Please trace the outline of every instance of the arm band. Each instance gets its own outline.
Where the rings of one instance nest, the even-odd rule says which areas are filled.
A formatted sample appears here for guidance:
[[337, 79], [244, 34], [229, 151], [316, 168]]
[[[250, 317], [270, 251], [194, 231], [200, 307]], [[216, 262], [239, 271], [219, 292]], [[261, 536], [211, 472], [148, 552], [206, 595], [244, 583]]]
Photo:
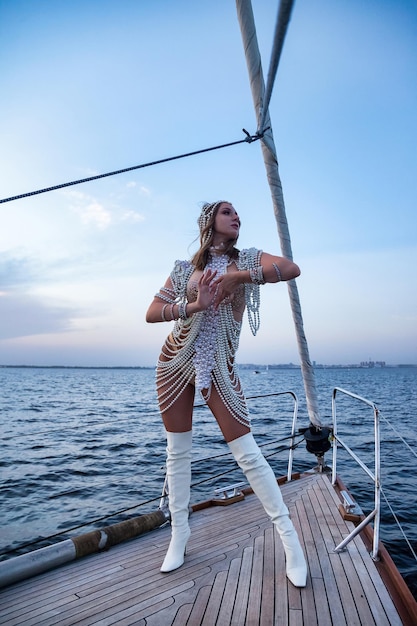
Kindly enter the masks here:
[[278, 282], [282, 281], [282, 275], [280, 270], [277, 264], [276, 263], [272, 263], [272, 265], [276, 273], [278, 278]]

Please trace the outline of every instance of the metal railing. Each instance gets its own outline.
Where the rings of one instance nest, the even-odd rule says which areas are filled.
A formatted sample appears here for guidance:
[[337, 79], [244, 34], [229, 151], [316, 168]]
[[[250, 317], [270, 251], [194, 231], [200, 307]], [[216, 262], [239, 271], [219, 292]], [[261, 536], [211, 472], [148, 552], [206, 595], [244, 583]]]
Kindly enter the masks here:
[[292, 481], [292, 471], [294, 455], [294, 445], [295, 439], [297, 435], [296, 431], [298, 416], [298, 411], [299, 403], [297, 395], [291, 390], [286, 390], [288, 391], [277, 392], [252, 396], [248, 396], [246, 399], [248, 400], [269, 397], [271, 396], [278, 397], [276, 396], [290, 395], [293, 400], [293, 413], [292, 422], [291, 433], [290, 437], [291, 443], [289, 450], [289, 455], [287, 471], [287, 481]]
[[[337, 478], [337, 452], [338, 444], [343, 447], [365, 472], [370, 477], [374, 484], [374, 510], [335, 548], [335, 552], [341, 552], [352, 539], [361, 532], [364, 527], [374, 520], [373, 545], [371, 556], [374, 560], [378, 559], [379, 534], [380, 530], [380, 499], [381, 491], [380, 468], [380, 436], [379, 413], [378, 409], [374, 403], [358, 395], [352, 393], [337, 387], [333, 389], [332, 402], [333, 432], [334, 439], [333, 444], [332, 484], [335, 485]], [[375, 456], [374, 465], [374, 472], [363, 462], [337, 434], [337, 424], [336, 397], [339, 392], [353, 399], [361, 402], [369, 406], [373, 409], [374, 419], [374, 446]]]
[[292, 480], [292, 470], [294, 455], [294, 444], [296, 433], [296, 428], [298, 416], [298, 399], [295, 393], [291, 391], [286, 391], [279, 394], [282, 395], [287, 394], [292, 396], [294, 402], [293, 415], [291, 434], [291, 444], [289, 454], [287, 473], [287, 480], [288, 482]]

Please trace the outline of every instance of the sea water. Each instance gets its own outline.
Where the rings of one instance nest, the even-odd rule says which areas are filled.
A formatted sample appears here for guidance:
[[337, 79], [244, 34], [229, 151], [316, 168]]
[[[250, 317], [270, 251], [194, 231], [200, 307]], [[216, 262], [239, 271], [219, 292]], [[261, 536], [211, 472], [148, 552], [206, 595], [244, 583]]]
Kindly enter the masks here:
[[[153, 368], [22, 368], [2, 367], [0, 371], [1, 484], [0, 493], [0, 558], [6, 558], [137, 515], [156, 510], [164, 484], [165, 437], [157, 407]], [[322, 424], [331, 424], [333, 388], [339, 387], [370, 400], [378, 406], [381, 419], [381, 467], [383, 491], [413, 547], [417, 551], [416, 453], [417, 367], [375, 367], [371, 368], [318, 368], [315, 374]], [[253, 432], [278, 476], [287, 473], [288, 449], [294, 406], [293, 392], [298, 400], [298, 426], [306, 427], [309, 421], [305, 404], [302, 376], [299, 368], [242, 367], [240, 371], [252, 418]], [[231, 458], [214, 418], [197, 397], [194, 414], [192, 504], [212, 497], [216, 487], [242, 481], [244, 477]], [[339, 435], [370, 469], [374, 471], [373, 409], [337, 392], [337, 418]], [[417, 564], [397, 525], [386, 501], [382, 498], [381, 538], [417, 598]], [[374, 487], [368, 475], [340, 449], [338, 472], [366, 514], [373, 510]], [[306, 451], [305, 441], [296, 448], [293, 472], [306, 470], [316, 466], [316, 457]], [[330, 452], [324, 458], [330, 466], [332, 461]]]

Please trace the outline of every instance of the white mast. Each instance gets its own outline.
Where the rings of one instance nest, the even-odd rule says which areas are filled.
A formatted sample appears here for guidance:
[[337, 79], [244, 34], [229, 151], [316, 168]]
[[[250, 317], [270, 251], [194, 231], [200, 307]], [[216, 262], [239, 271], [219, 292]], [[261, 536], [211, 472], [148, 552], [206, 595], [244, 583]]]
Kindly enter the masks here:
[[[236, 4], [248, 70], [252, 94], [258, 125], [258, 132], [262, 134], [263, 129], [267, 128], [261, 140], [262, 151], [268, 180], [270, 187], [282, 254], [285, 258], [293, 259], [291, 244], [277, 159], [268, 107], [269, 99], [265, 101], [265, 85], [252, 8], [250, 0], [236, 0]], [[299, 296], [296, 281], [292, 280], [287, 283], [288, 287], [291, 308], [295, 326], [309, 417], [312, 424], [320, 428], [321, 424], [315, 382], [314, 370], [309, 355], [307, 341], [305, 336]], [[292, 3], [283, 1], [279, 12], [284, 14], [284, 21], [288, 21]], [[269, 76], [268, 89], [269, 98], [271, 93], [273, 77]], [[283, 41], [283, 34], [281, 29], [281, 48]], [[276, 25], [278, 32], [280, 19]], [[279, 56], [280, 50], [274, 56]]]

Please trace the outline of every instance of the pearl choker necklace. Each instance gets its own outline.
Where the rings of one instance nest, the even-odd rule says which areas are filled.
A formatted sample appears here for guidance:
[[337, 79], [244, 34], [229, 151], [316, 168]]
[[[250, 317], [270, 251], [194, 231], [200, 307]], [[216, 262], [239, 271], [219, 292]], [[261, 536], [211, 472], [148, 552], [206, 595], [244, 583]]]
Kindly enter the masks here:
[[225, 244], [223, 242], [218, 245], [219, 246], [213, 246], [215, 245], [210, 246], [209, 251], [212, 254], [223, 254], [225, 248]]

